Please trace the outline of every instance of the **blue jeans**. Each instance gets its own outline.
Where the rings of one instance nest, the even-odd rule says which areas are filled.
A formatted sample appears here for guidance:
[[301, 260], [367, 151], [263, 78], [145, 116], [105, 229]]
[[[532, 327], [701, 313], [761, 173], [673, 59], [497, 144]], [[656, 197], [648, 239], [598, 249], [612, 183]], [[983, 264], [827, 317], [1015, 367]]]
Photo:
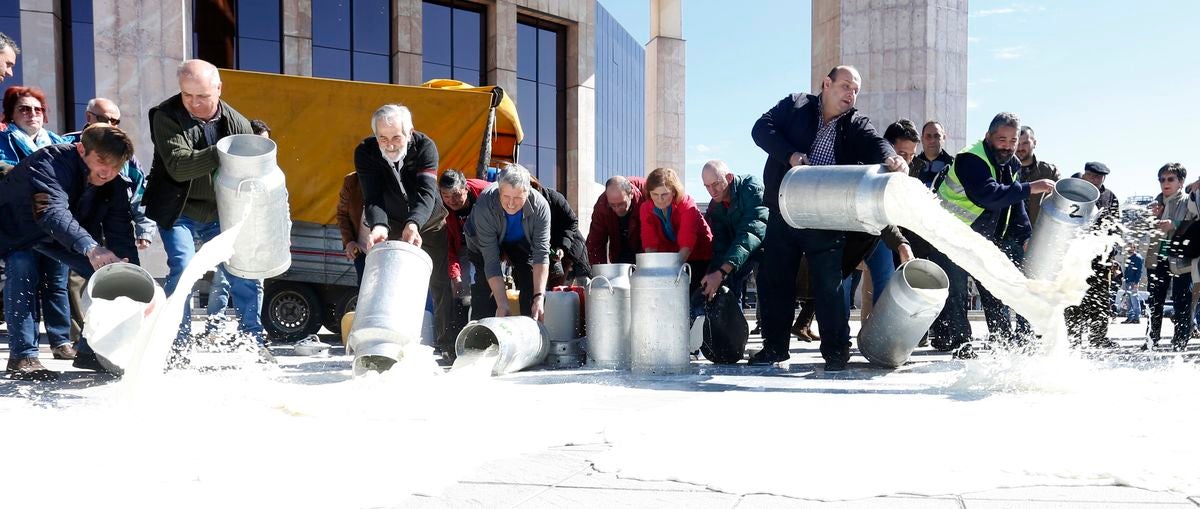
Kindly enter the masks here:
[[[220, 222], [197, 223], [186, 216], [181, 216], [171, 228], [159, 228], [166, 252], [169, 272], [163, 288], [168, 295], [174, 292], [184, 269], [193, 258], [197, 241], [209, 241], [220, 233]], [[260, 316], [260, 310], [262, 302], [262, 289], [260, 281], [241, 278], [227, 272], [223, 264], [216, 269], [222, 272], [228, 282], [234, 306], [237, 310], [240, 322], [239, 331], [258, 335], [261, 342], [263, 329]], [[191, 303], [189, 299], [184, 308], [184, 314], [176, 344], [184, 342], [191, 330]]]
[[1139, 321], [1141, 312], [1141, 303], [1140, 296], [1138, 292], [1139, 282], [1135, 281], [1129, 282], [1124, 282], [1124, 288], [1126, 291], [1126, 298], [1128, 302], [1128, 307], [1126, 315], [1127, 320], [1134, 321]]
[[44, 322], [51, 348], [70, 343], [70, 312], [67, 287], [68, 266], [31, 248], [11, 251], [5, 258], [6, 279], [4, 289], [5, 318], [8, 324], [10, 359], [38, 358], [39, 338], [37, 327], [39, 315]]
[[[877, 302], [895, 271], [893, 256], [893, 251], [880, 240], [864, 261], [870, 273], [872, 288], [872, 304]], [[845, 279], [843, 283], [848, 309], [851, 305], [856, 284], [852, 281], [855, 276], [853, 274]]]

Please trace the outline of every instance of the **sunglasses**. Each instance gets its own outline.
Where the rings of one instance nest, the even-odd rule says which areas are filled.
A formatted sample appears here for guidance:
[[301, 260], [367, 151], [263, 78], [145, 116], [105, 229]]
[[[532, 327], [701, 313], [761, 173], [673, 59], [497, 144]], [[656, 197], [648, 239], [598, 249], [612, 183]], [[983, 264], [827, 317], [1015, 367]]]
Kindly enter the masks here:
[[1174, 175], [1169, 177], [1162, 177], [1158, 178], [1159, 183], [1173, 182], [1177, 181], [1177, 179]]
[[40, 114], [44, 112], [45, 108], [38, 106], [21, 105], [17, 107], [19, 112], [25, 114]]
[[120, 122], [120, 118], [111, 118], [101, 114], [94, 113], [89, 111], [88, 113], [92, 115], [98, 123], [105, 123], [109, 124], [113, 126], [118, 126]]

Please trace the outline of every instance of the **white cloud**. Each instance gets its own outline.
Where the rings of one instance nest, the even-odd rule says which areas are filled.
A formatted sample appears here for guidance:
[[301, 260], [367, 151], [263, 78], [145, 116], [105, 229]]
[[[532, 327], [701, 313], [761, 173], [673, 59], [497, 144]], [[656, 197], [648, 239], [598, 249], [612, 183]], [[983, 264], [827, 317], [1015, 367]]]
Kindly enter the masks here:
[[1016, 14], [1015, 13], [1023, 14], [1043, 12], [1047, 9], [1041, 5], [1031, 5], [1019, 3], [1006, 7], [980, 10], [970, 14], [969, 17], [978, 18], [1000, 15]]
[[1016, 46], [1014, 47], [1010, 47], [995, 49], [992, 51], [994, 58], [1001, 60], [1014, 60], [1022, 58], [1024, 56], [1025, 48], [1024, 46]]
[[967, 38], [967, 42], [972, 44], [981, 42], [981, 38], [977, 37], [969, 36]]
[[967, 102], [967, 109], [970, 110], [977, 109], [979, 105], [977, 101], [971, 100], [969, 99]]
[[1012, 7], [1004, 7], [1006, 8], [1001, 8], [981, 10], [969, 15], [971, 17], [985, 17], [989, 16], [998, 15], [1010, 14], [1016, 12], [1016, 9]]
[[707, 154], [715, 151], [715, 148], [704, 144], [697, 144], [695, 147], [696, 152], [703, 154]]

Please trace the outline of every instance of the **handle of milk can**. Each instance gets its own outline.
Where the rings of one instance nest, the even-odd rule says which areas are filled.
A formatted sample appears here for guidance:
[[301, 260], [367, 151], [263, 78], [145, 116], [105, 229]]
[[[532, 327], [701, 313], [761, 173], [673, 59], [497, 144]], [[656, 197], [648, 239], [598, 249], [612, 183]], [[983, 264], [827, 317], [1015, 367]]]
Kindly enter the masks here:
[[678, 284], [680, 282], [680, 278], [686, 273], [690, 281], [691, 274], [690, 267], [686, 262], [681, 266], [680, 271], [675, 280], [674, 284]]
[[238, 185], [236, 189], [235, 194], [237, 197], [241, 197], [243, 190], [243, 186], [249, 183], [257, 183], [261, 184], [262, 180], [258, 178], [248, 178], [241, 181]]
[[612, 285], [610, 280], [604, 276], [596, 276], [589, 281], [587, 285], [587, 292], [591, 294], [593, 283], [600, 279], [604, 280], [611, 295], [615, 294], [615, 290]]

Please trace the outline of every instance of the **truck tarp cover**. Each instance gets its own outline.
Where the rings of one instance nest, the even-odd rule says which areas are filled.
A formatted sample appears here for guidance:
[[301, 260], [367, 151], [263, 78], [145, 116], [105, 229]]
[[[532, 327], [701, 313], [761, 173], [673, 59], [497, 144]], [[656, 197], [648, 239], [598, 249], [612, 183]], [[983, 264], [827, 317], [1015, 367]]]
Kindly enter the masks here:
[[[449, 80], [434, 80], [422, 86], [402, 86], [272, 74], [222, 69], [222, 98], [248, 118], [264, 120], [271, 129], [271, 135], [278, 146], [277, 161], [286, 176], [292, 220], [324, 224], [334, 223], [339, 192], [344, 174], [353, 171], [353, 151], [363, 139], [372, 135], [371, 116], [382, 104], [399, 103], [412, 110], [415, 129], [429, 135], [438, 146], [440, 170], [457, 168], [473, 179], [477, 168], [492, 101], [492, 87], [473, 87]], [[522, 134], [514, 103], [506, 95], [497, 109], [492, 158], [496, 160], [511, 160]]]

